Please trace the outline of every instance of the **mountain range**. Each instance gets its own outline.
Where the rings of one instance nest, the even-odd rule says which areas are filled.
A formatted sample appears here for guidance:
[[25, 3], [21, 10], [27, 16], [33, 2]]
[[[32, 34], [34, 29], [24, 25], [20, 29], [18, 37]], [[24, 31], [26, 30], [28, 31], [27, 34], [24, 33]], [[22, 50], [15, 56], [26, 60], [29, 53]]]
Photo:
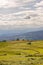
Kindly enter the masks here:
[[18, 38], [20, 39], [33, 40], [43, 40], [43, 30], [38, 31], [28, 32], [16, 35], [14, 33], [8, 34], [4, 34], [0, 36], [0, 41], [3, 40], [14, 40]]

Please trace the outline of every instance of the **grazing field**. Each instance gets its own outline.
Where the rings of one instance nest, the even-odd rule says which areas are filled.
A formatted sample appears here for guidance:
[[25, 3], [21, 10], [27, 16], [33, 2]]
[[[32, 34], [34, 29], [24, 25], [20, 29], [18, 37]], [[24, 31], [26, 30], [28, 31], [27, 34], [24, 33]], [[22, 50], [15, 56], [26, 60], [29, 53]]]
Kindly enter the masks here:
[[5, 42], [0, 42], [0, 65], [43, 65], [43, 41], [31, 41], [31, 42], [24, 40], [26, 41], [11, 41], [7, 42], [9, 41]]

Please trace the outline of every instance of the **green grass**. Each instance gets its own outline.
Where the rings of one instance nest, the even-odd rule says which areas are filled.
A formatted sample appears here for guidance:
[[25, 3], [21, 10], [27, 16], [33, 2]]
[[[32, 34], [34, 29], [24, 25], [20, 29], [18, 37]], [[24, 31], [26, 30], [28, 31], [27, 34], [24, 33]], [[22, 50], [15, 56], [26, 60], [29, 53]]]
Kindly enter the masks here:
[[43, 65], [43, 40], [41, 41], [33, 41], [32, 40], [31, 45], [27, 43], [29, 43], [29, 41], [11, 41], [7, 42], [9, 41], [5, 42], [0, 42], [0, 65]]

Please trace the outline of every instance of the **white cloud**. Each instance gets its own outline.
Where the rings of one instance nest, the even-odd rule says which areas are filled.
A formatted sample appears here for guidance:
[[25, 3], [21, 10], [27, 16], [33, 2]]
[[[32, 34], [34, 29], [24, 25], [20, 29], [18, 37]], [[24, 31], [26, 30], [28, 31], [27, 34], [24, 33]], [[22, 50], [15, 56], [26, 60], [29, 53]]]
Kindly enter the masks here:
[[[34, 27], [32, 28], [37, 27], [43, 27], [43, 14], [41, 14], [40, 10], [36, 9], [37, 10], [28, 10], [30, 11], [26, 10], [28, 11], [23, 11], [16, 13], [6, 15], [2, 15], [1, 13], [0, 18], [0, 25], [5, 25], [12, 26], [13, 24], [14, 28], [16, 25], [17, 29], [19, 27], [26, 27], [30, 28]], [[26, 18], [28, 19], [24, 19], [28, 16], [30, 16], [30, 19]], [[22, 15], [22, 16], [21, 17], [21, 15]], [[14, 20], [13, 21], [13, 19], [14, 19]], [[1, 21], [2, 21], [2, 22], [1, 23]]]
[[38, 3], [36, 3], [35, 7], [42, 7], [43, 5], [43, 0], [42, 0]]
[[16, 7], [25, 5], [27, 2], [31, 2], [36, 0], [21, 0], [23, 1], [19, 0], [0, 0], [0, 7], [8, 8], [11, 7]]
[[[43, 10], [42, 5], [43, 7], [43, 1], [40, 2], [35, 4], [36, 5], [32, 5], [36, 7], [34, 11], [33, 7], [32, 10], [29, 6], [28, 8], [26, 4], [32, 2], [36, 0], [21, 0], [23, 1], [19, 0], [1, 0], [0, 3], [0, 7], [3, 8], [1, 7], [5, 8], [9, 8], [9, 10], [11, 6], [13, 8], [14, 6], [14, 8], [18, 7], [19, 8], [20, 6], [21, 10], [20, 8], [19, 11], [8, 14], [2, 14], [1, 12], [0, 17], [0, 29], [1, 27], [7, 29], [7, 26], [10, 30], [12, 28], [10, 27], [15, 28], [38, 28], [43, 27]], [[16, 11], [15, 8], [14, 11]], [[24, 6], [26, 7], [23, 7]], [[41, 7], [40, 8], [40, 6], [41, 6]], [[26, 9], [25, 10], [25, 8], [26, 8]], [[9, 11], [8, 10], [8, 12], [9, 12]]]

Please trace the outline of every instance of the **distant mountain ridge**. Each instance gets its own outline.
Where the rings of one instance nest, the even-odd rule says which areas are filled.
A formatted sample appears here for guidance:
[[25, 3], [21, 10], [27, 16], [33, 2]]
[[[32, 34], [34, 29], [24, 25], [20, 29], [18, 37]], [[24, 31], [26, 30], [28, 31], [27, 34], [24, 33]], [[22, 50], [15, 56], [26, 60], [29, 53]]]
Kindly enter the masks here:
[[34, 40], [43, 40], [43, 30], [38, 31], [28, 32], [22, 34], [16, 35], [14, 33], [10, 35], [4, 34], [4, 37], [3, 34], [1, 37], [0, 35], [0, 40], [14, 40], [18, 38], [21, 39]]
[[28, 32], [21, 35], [21, 37], [29, 40], [43, 40], [43, 30], [40, 31]]

